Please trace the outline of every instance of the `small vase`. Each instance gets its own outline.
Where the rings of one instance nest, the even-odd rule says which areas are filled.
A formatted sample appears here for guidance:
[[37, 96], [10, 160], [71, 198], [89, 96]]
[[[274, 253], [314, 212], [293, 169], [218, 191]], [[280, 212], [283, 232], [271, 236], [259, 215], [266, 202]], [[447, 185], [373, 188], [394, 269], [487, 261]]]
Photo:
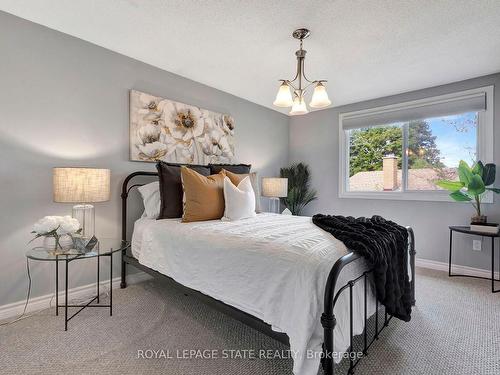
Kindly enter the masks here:
[[43, 246], [46, 250], [50, 252], [54, 252], [59, 249], [56, 249], [56, 241], [55, 237], [51, 236], [45, 236], [43, 239]]
[[73, 247], [73, 238], [69, 235], [63, 235], [59, 237], [59, 244], [62, 249], [66, 251], [72, 249]]
[[73, 246], [73, 238], [69, 235], [63, 235], [59, 237], [59, 246], [57, 246], [56, 238], [52, 236], [48, 236], [44, 237], [43, 242], [43, 246], [47, 251], [55, 253], [62, 253], [72, 248]]
[[483, 215], [476, 215], [472, 217], [471, 218], [471, 224], [476, 224], [476, 223], [480, 224], [484, 224], [487, 223], [487, 216]]

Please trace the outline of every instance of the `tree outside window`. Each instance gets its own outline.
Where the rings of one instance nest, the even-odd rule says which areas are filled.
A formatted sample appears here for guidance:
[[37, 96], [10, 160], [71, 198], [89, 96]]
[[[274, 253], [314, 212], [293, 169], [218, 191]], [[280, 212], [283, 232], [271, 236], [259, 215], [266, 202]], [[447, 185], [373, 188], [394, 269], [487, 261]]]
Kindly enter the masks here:
[[[423, 191], [440, 189], [435, 185], [435, 181], [441, 179], [457, 179], [457, 169], [460, 159], [469, 159], [472, 163], [477, 157], [477, 134], [478, 112], [469, 112], [461, 114], [424, 119], [356, 129], [348, 131], [349, 139], [349, 191], [380, 191], [385, 190], [383, 181], [389, 174], [395, 178], [393, 190], [412, 190]], [[386, 163], [386, 167], [397, 169], [389, 172], [383, 170], [384, 165], [383, 160], [389, 155], [394, 156], [397, 163]], [[407, 163], [407, 168], [403, 171], [405, 156]]]

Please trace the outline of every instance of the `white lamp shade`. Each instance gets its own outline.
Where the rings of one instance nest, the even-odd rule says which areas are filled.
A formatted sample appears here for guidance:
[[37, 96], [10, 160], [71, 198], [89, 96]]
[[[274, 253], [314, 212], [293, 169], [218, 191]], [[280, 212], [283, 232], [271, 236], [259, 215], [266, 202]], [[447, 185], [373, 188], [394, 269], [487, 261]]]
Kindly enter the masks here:
[[306, 114], [309, 112], [306, 105], [304, 100], [303, 97], [296, 96], [293, 102], [292, 110], [288, 113], [291, 115], [299, 115]]
[[280, 85], [275, 101], [272, 104], [278, 107], [288, 107], [292, 106], [293, 103], [291, 91], [289, 86], [284, 82]]
[[91, 203], [108, 201], [110, 198], [110, 169], [82, 168], [71, 168], [53, 168], [53, 196], [54, 202], [71, 203]]
[[331, 102], [328, 97], [328, 95], [325, 86], [320, 82], [319, 81], [314, 90], [311, 102], [310, 101], [310, 106], [313, 108], [323, 108], [328, 106], [332, 103]]
[[262, 178], [262, 196], [267, 197], [275, 198], [286, 197], [288, 194], [288, 178]]

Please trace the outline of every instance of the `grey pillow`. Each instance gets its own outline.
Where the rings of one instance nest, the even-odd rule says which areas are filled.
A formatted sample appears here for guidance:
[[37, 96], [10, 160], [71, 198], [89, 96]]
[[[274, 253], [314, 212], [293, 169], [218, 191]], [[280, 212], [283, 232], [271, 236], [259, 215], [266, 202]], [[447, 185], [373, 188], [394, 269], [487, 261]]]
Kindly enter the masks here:
[[238, 174], [246, 174], [250, 173], [251, 168], [251, 164], [209, 164], [211, 174], [217, 174], [223, 169], [227, 170], [227, 171]]
[[159, 179], [160, 197], [161, 201], [158, 219], [177, 218], [182, 217], [183, 211], [183, 191], [181, 179], [181, 166], [186, 166], [205, 176], [211, 175], [209, 166], [197, 165], [189, 165], [169, 163], [159, 161], [156, 166], [158, 171]]

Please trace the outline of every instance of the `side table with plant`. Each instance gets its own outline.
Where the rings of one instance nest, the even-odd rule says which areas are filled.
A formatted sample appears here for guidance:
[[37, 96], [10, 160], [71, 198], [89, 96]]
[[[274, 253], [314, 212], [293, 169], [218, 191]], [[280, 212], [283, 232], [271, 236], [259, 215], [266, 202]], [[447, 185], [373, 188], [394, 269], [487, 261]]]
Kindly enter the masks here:
[[477, 214], [471, 217], [471, 223], [487, 223], [487, 218], [481, 209], [481, 203], [488, 191], [498, 194], [500, 194], [500, 189], [492, 187], [495, 181], [496, 173], [496, 165], [492, 163], [484, 164], [480, 161], [476, 162], [471, 168], [465, 161], [461, 160], [459, 164], [458, 171], [459, 181], [445, 180], [436, 181], [436, 185], [451, 192], [450, 197], [456, 201], [467, 202], [471, 202]]

